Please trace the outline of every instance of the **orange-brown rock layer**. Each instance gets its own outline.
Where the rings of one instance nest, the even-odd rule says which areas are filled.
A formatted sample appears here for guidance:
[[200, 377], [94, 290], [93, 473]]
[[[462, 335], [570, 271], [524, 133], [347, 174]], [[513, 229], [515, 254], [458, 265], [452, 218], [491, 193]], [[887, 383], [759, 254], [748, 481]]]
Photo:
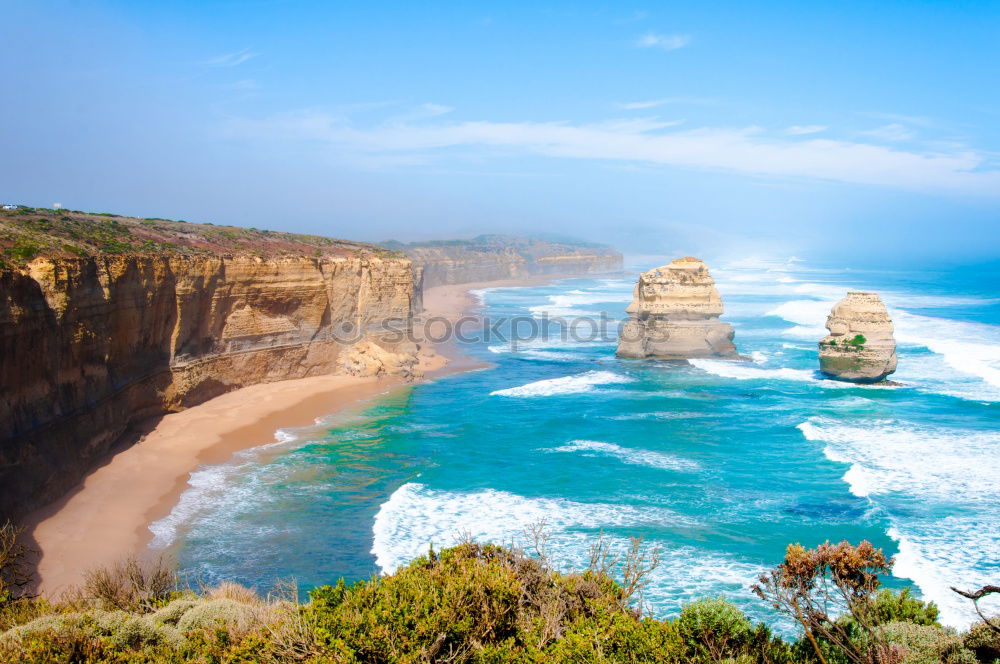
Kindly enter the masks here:
[[0, 269], [0, 515], [16, 517], [61, 495], [78, 481], [137, 421], [188, 407], [228, 391], [251, 384], [330, 373], [413, 373], [415, 348], [401, 333], [410, 326], [414, 293], [414, 272], [409, 259], [364, 255], [307, 257], [136, 255], [36, 259], [25, 266]]

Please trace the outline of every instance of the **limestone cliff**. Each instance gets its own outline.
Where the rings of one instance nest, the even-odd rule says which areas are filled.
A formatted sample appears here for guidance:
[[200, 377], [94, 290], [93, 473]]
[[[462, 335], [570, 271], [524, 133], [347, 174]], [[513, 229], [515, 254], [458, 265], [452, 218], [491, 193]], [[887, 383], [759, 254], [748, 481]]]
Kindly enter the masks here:
[[630, 317], [621, 330], [617, 355], [621, 357], [645, 359], [738, 358], [733, 342], [734, 332], [730, 325], [719, 320], [723, 312], [722, 301], [705, 264], [700, 260], [688, 257], [674, 260], [669, 264], [641, 274], [635, 288], [633, 300], [626, 310]]
[[897, 364], [893, 325], [885, 306], [877, 294], [866, 292], [850, 292], [834, 306], [825, 324], [830, 333], [819, 342], [819, 357], [821, 373], [831, 377], [856, 382], [876, 382], [895, 372]]
[[75, 213], [34, 211], [26, 219], [0, 215], [0, 244], [7, 264], [0, 263], [0, 515], [19, 516], [70, 489], [137, 421], [188, 407], [232, 389], [256, 383], [331, 373], [413, 373], [416, 347], [400, 334], [410, 326], [414, 289], [412, 261], [379, 248], [319, 238], [168, 222], [115, 218], [114, 245], [100, 235], [108, 221]]
[[538, 275], [576, 275], [619, 271], [622, 266], [622, 255], [616, 250], [607, 246], [563, 240], [497, 235], [483, 235], [469, 240], [406, 244], [391, 242], [385, 245], [403, 252], [412, 259], [418, 268], [422, 268], [423, 286], [428, 288], [441, 285], [523, 278]]

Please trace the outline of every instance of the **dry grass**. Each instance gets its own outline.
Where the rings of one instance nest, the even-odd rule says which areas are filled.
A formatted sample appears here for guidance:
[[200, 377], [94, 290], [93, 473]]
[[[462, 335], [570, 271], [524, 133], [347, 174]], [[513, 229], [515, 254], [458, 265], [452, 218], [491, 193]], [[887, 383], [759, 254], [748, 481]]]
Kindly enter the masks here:
[[142, 562], [134, 557], [127, 557], [113, 566], [93, 569], [85, 573], [83, 587], [75, 593], [77, 601], [95, 601], [104, 609], [117, 609], [141, 612], [152, 612], [161, 606], [178, 587], [178, 580], [172, 561], [161, 556], [148, 562]]

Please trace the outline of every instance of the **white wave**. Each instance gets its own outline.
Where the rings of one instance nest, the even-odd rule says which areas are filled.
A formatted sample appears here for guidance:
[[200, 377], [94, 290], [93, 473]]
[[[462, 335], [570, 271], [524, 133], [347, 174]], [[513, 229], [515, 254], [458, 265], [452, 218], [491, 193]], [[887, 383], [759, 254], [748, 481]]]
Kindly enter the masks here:
[[[630, 545], [627, 537], [607, 535], [614, 528], [632, 529], [653, 526], [691, 528], [697, 525], [670, 510], [658, 507], [637, 507], [609, 504], [590, 504], [552, 498], [532, 498], [491, 489], [469, 492], [440, 491], [415, 483], [408, 483], [396, 490], [380, 508], [373, 525], [374, 542], [371, 550], [382, 573], [391, 573], [427, 551], [432, 542], [436, 550], [451, 545], [468, 536], [476, 541], [530, 546], [526, 532], [531, 526], [544, 522], [548, 535], [547, 554], [555, 569], [579, 570], [588, 558], [590, 547], [602, 529], [612, 551], [622, 552]], [[688, 546], [661, 549], [660, 564], [651, 574], [645, 596], [663, 617], [677, 613], [684, 603], [702, 597], [726, 593], [738, 601], [748, 596], [747, 589], [763, 569], [725, 553]], [[748, 598], [744, 607], [752, 612], [760, 606]]]
[[615, 345], [616, 341], [608, 339], [591, 339], [586, 336], [574, 336], [573, 332], [567, 328], [562, 328], [556, 333], [547, 334], [537, 338], [522, 340], [512, 340], [506, 343], [488, 346], [489, 351], [496, 354], [515, 353], [531, 350], [572, 348], [584, 346]]
[[486, 296], [499, 289], [494, 287], [495, 288], [490, 288], [472, 289], [467, 292], [476, 299], [478, 306], [484, 306], [486, 303]]
[[[547, 315], [551, 317], [576, 317], [592, 315], [601, 313], [598, 308], [589, 307], [586, 305], [621, 303], [626, 303], [632, 300], [631, 286], [627, 289], [609, 288], [581, 290], [577, 289], [547, 296], [548, 303], [528, 307], [533, 316]], [[624, 306], [615, 306], [615, 310], [624, 310]]]
[[1000, 477], [1000, 431], [965, 431], [925, 426], [888, 420], [869, 421], [861, 425], [848, 425], [828, 418], [813, 418], [797, 426], [806, 439], [828, 443], [824, 453], [832, 461], [852, 464], [852, 493], [861, 496], [891, 493], [913, 493], [949, 502], [974, 502], [993, 501], [1000, 506], [1000, 490], [991, 478]]
[[751, 363], [720, 360], [698, 359], [690, 359], [689, 363], [705, 372], [722, 377], [740, 380], [778, 380], [812, 384], [816, 386], [828, 389], [864, 389], [883, 390], [900, 389], [900, 386], [881, 384], [862, 384], [846, 382], [823, 378], [818, 373], [814, 371], [784, 367], [778, 368], [765, 368], [756, 366]]
[[767, 363], [767, 355], [760, 351], [754, 351], [751, 353], [751, 357], [755, 363]]
[[180, 531], [208, 508], [216, 506], [225, 499], [232, 499], [232, 493], [236, 490], [231, 479], [258, 463], [261, 453], [273, 451], [277, 448], [290, 449], [308, 442], [292, 429], [280, 429], [275, 432], [275, 441], [239, 451], [226, 463], [214, 465], [203, 465], [189, 475], [188, 485], [168, 515], [149, 524], [148, 528], [153, 535], [149, 547], [159, 550], [165, 549], [175, 541]]
[[612, 443], [584, 440], [574, 440], [567, 444], [557, 447], [544, 450], [549, 453], [574, 453], [579, 452], [589, 456], [603, 456], [615, 458], [623, 463], [665, 470], [684, 471], [694, 471], [700, 467], [696, 462], [671, 455], [640, 449], [626, 448]]
[[892, 311], [898, 342], [921, 345], [944, 357], [949, 366], [960, 372], [978, 377], [995, 387], [1000, 387], [1000, 327], [990, 325], [914, 315], [903, 311]]
[[698, 359], [693, 359], [688, 361], [694, 366], [703, 371], [722, 377], [743, 380], [765, 380], [770, 379], [789, 380], [803, 382], [819, 382], [812, 371], [788, 368], [766, 369], [747, 363], [720, 360]]
[[563, 550], [552, 552], [571, 566], [579, 565], [585, 546], [578, 549], [571, 544], [590, 537], [578, 529], [596, 531], [603, 527], [633, 527], [652, 524], [693, 525], [671, 510], [658, 507], [639, 507], [601, 503], [589, 504], [554, 498], [531, 498], [491, 489], [469, 492], [438, 491], [417, 483], [407, 483], [398, 489], [381, 505], [373, 526], [374, 540], [372, 550], [378, 566], [387, 574], [427, 551], [431, 542], [437, 547], [452, 545], [466, 535], [480, 542], [508, 543], [518, 541], [530, 526], [544, 522], [553, 536], [553, 542]]
[[870, 498], [890, 515], [892, 526], [888, 534], [898, 541], [900, 550], [894, 570], [896, 576], [912, 579], [924, 595], [940, 604], [945, 623], [958, 627], [966, 627], [975, 617], [968, 604], [949, 590], [953, 584], [982, 585], [996, 572], [1000, 538], [1000, 518], [995, 507], [1000, 504], [1000, 487], [994, 479], [1000, 475], [1000, 431], [967, 431], [888, 420], [868, 421], [862, 424], [846, 424], [830, 418], [812, 418], [798, 426], [806, 439], [827, 443], [823, 453], [829, 460], [850, 465], [843, 478], [854, 495]]
[[[941, 610], [941, 623], [958, 629], [967, 629], [971, 624], [980, 620], [970, 602], [950, 590], [952, 586], [973, 590], [996, 581], [996, 575], [1000, 570], [997, 560], [1000, 537], [1000, 525], [974, 516], [957, 515], [918, 520], [910, 519], [896, 519], [886, 533], [898, 543], [899, 551], [896, 555], [893, 576], [912, 580], [924, 597], [934, 601]], [[996, 602], [989, 604], [983, 602], [981, 607], [994, 613], [998, 607]]]
[[538, 381], [515, 387], [493, 391], [490, 396], [521, 397], [542, 397], [589, 392], [594, 391], [596, 386], [602, 385], [631, 383], [632, 379], [625, 376], [607, 371], [590, 371], [586, 373]]

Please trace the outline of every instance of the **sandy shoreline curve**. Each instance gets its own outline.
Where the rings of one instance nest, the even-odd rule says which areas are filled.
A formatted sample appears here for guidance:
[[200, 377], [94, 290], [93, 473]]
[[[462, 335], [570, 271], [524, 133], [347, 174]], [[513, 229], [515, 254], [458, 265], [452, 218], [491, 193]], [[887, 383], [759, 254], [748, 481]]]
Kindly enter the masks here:
[[[221, 464], [238, 451], [274, 442], [277, 429], [312, 425], [320, 418], [357, 406], [377, 396], [413, 385], [395, 377], [365, 377], [327, 375], [248, 386], [220, 396], [181, 412], [169, 414], [147, 424], [147, 433], [137, 443], [112, 455], [63, 498], [31, 514], [26, 521], [26, 533], [38, 555], [36, 566], [37, 593], [53, 598], [81, 583], [85, 570], [113, 564], [128, 555], [146, 555], [152, 535], [148, 525], [169, 514], [186, 488], [191, 474], [203, 465]], [[538, 285], [562, 276], [533, 279], [495, 281], [434, 287], [423, 292], [424, 311], [417, 318], [417, 323], [433, 318], [455, 321], [481, 304], [471, 291], [486, 288]], [[428, 379], [489, 366], [465, 356], [452, 341], [435, 344], [422, 343], [419, 366]]]

